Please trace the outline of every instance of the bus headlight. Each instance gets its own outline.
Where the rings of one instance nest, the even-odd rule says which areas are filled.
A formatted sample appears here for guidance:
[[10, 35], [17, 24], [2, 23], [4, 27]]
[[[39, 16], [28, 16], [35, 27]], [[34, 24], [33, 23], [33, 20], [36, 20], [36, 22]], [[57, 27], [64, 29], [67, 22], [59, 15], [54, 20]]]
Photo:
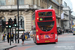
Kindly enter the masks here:
[[39, 42], [39, 35], [37, 35], [37, 39]]
[[54, 17], [53, 16], [53, 18], [54, 18]]
[[36, 19], [39, 20], [39, 18]]
[[56, 33], [55, 36], [55, 40], [58, 38]]

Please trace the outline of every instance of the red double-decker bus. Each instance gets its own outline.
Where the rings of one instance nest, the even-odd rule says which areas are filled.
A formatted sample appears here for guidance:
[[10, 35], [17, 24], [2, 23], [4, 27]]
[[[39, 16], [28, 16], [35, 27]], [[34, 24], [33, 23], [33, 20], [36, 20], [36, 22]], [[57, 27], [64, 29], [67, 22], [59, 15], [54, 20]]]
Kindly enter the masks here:
[[53, 9], [43, 9], [41, 10], [36, 10], [34, 14], [32, 16], [32, 26], [33, 34], [33, 38], [34, 42], [38, 44], [39, 43], [47, 43], [54, 42], [54, 43], [58, 42], [57, 29], [56, 23], [56, 19], [55, 10]]

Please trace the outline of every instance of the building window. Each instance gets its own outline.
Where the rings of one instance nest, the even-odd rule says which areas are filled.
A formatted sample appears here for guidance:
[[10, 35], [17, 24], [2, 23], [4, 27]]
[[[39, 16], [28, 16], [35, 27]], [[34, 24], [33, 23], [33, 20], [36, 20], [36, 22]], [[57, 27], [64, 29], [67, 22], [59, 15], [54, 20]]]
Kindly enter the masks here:
[[19, 5], [24, 5], [24, 0], [19, 0]]
[[[24, 18], [25, 17], [21, 16], [19, 18], [19, 29], [24, 29]], [[21, 24], [21, 18], [22, 20], [22, 27]]]
[[21, 25], [21, 21], [19, 21], [19, 29], [24, 29], [24, 21], [22, 21], [22, 27]]
[[0, 5], [6, 5], [6, 0], [0, 0]]

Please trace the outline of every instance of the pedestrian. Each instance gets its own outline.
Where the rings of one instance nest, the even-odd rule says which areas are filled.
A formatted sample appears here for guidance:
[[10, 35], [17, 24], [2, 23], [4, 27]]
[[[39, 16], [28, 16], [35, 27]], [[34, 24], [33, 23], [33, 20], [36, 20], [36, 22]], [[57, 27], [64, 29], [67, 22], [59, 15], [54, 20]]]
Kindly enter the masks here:
[[30, 32], [28, 32], [28, 36], [30, 39]]
[[16, 34], [16, 41], [18, 38], [18, 34]]
[[28, 37], [27, 38], [27, 39], [30, 38], [29, 32], [27, 31], [26, 33]]
[[11, 41], [14, 42], [14, 31], [11, 35]]
[[9, 44], [10, 35], [9, 31], [7, 35], [7, 40]]
[[25, 37], [24, 32], [21, 36], [22, 42], [22, 46], [24, 43]]
[[13, 41], [15, 39], [15, 35], [13, 31]]
[[3, 41], [5, 41], [5, 38], [6, 34], [4, 32], [3, 37]]
[[32, 32], [32, 31], [31, 29], [29, 33], [31, 39], [31, 35], [33, 35]]

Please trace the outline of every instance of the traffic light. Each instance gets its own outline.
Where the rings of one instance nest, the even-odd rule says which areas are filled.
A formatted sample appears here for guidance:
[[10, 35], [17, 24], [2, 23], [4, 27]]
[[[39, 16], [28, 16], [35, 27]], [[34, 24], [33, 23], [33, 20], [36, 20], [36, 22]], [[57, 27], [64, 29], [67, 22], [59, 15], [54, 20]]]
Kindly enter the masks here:
[[7, 29], [8, 27], [8, 22], [4, 22], [7, 24], [5, 24]]
[[2, 21], [2, 28], [3, 26], [3, 19]]
[[3, 19], [2, 22], [2, 33], [4, 29]]
[[5, 21], [2, 20], [2, 33], [4, 31], [5, 27], [6, 26]]
[[16, 19], [15, 17], [14, 22], [14, 26], [16, 27], [17, 26]]
[[16, 17], [14, 20], [14, 24], [16, 24]]
[[11, 28], [12, 26], [12, 19], [10, 18], [8, 22], [8, 27]]

